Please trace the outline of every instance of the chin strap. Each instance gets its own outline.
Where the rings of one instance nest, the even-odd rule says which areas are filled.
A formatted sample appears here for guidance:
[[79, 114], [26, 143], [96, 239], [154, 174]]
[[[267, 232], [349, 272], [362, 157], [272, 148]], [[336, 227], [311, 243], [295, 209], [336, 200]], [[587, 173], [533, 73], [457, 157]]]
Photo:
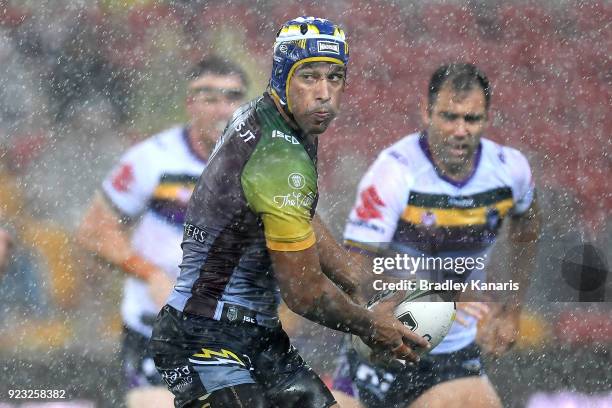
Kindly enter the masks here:
[[270, 95], [274, 101], [278, 109], [281, 110], [284, 117], [289, 120], [290, 126], [295, 127], [298, 125], [293, 115], [289, 110], [287, 105], [283, 104], [276, 92], [270, 85], [267, 90]]

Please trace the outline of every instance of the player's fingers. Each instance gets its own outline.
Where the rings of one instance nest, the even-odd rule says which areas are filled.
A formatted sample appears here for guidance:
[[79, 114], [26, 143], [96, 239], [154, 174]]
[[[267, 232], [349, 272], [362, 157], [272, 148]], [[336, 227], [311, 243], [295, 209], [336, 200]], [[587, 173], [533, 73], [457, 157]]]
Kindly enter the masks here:
[[405, 326], [401, 325], [400, 329], [402, 336], [404, 340], [417, 346], [429, 349], [431, 348], [430, 343], [425, 339], [419, 335], [413, 332]]
[[392, 350], [395, 357], [399, 359], [404, 360], [411, 362], [419, 362], [420, 358], [417, 353], [416, 353], [407, 345], [402, 343], [402, 344]]
[[467, 303], [463, 303], [458, 309], [459, 313], [458, 316], [462, 314], [466, 314], [480, 320], [484, 318], [489, 312], [489, 308], [485, 304], [477, 302], [471, 302]]
[[483, 317], [489, 314], [490, 310], [489, 306], [485, 303], [479, 302], [473, 302], [470, 304], [470, 308], [481, 315]]
[[469, 324], [469, 323], [462, 315], [458, 314], [457, 314], [455, 318], [455, 320], [457, 323], [467, 327]]

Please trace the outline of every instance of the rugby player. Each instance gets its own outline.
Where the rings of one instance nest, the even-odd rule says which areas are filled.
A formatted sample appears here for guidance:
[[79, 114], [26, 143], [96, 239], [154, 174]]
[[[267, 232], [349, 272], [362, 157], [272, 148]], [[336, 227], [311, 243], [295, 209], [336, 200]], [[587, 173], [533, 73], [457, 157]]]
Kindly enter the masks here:
[[317, 199], [317, 140], [337, 114], [345, 84], [348, 50], [343, 30], [328, 20], [301, 16], [284, 24], [278, 32], [274, 47], [273, 65], [269, 87], [263, 95], [238, 109], [230, 121], [195, 189], [189, 205], [182, 244], [183, 254], [180, 274], [168, 301], [157, 318], [150, 345], [156, 365], [174, 395], [176, 407], [328, 407], [336, 404], [331, 393], [293, 347], [279, 323], [277, 309], [280, 298], [296, 313], [330, 328], [357, 334], [369, 345], [387, 350], [398, 358], [415, 360], [416, 356], [409, 344], [427, 347], [427, 342], [415, 335], [385, 310], [369, 311], [351, 300], [365, 297], [357, 292], [362, 274], [347, 265], [349, 256], [331, 237], [324, 225], [314, 216]]
[[[539, 224], [534, 195], [534, 184], [528, 161], [518, 150], [495, 143], [482, 136], [489, 118], [491, 87], [485, 74], [474, 65], [458, 63], [440, 66], [432, 75], [422, 113], [425, 130], [407, 136], [382, 152], [371, 166], [359, 184], [356, 202], [345, 229], [345, 244], [365, 257], [377, 256], [383, 248], [416, 257], [490, 259], [489, 255], [503, 222], [508, 224], [510, 255], [503, 263], [511, 272], [513, 281], [519, 283], [519, 289], [500, 307], [491, 307], [482, 343], [486, 351], [499, 355], [511, 347], [517, 335], [521, 300], [528, 285], [528, 273], [535, 268], [535, 241], [538, 236]], [[416, 407], [501, 407], [500, 400], [482, 368], [479, 348], [476, 344], [477, 320], [488, 315], [488, 306], [475, 302], [458, 303], [458, 317], [447, 337], [415, 366], [400, 368], [376, 366], [360, 358], [355, 351], [347, 350], [338, 369], [334, 384], [339, 400], [347, 401], [347, 406], [360, 406], [354, 401], [347, 400], [339, 391], [356, 396], [367, 408]], [[477, 269], [473, 262], [471, 270], [419, 269], [415, 277], [432, 282], [486, 280], [484, 268]]]
[[186, 106], [190, 120], [187, 125], [172, 128], [149, 138], [129, 149], [106, 178], [99, 193], [95, 196], [81, 223], [77, 235], [80, 244], [126, 273], [121, 313], [124, 324], [122, 346], [122, 356], [127, 394], [126, 398], [128, 407], [173, 407], [172, 398], [155, 367], [151, 356], [145, 353], [155, 317], [166, 301], [178, 272], [181, 256], [180, 245], [187, 204], [198, 178], [204, 169], [219, 133], [235, 109], [244, 102], [247, 85], [245, 73], [234, 63], [212, 56], [204, 59], [192, 68], [188, 75]]

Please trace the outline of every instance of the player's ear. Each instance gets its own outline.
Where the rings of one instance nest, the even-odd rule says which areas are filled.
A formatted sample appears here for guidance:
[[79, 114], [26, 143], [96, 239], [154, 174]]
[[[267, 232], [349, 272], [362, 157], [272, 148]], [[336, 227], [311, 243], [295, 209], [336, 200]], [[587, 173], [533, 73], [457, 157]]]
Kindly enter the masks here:
[[185, 97], [185, 108], [187, 113], [191, 115], [192, 113], [193, 106], [194, 102], [194, 98], [193, 95], [187, 94]]
[[427, 127], [429, 125], [430, 119], [430, 110], [428, 106], [428, 102], [427, 98], [423, 97], [420, 101], [419, 106], [419, 110], [421, 114], [421, 119], [423, 123], [423, 125]]

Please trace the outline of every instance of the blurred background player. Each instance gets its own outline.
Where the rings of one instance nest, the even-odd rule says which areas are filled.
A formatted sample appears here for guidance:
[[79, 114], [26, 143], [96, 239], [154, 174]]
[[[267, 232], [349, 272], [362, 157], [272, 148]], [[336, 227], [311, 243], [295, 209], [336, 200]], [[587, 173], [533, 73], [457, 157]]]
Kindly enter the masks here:
[[[528, 274], [535, 269], [535, 243], [540, 229], [534, 197], [534, 185], [528, 161], [518, 150], [495, 143], [482, 136], [488, 121], [491, 89], [486, 75], [473, 65], [456, 63], [439, 67], [432, 75], [422, 113], [425, 130], [405, 137], [381, 153], [360, 182], [356, 201], [344, 233], [346, 245], [365, 256], [380, 253], [382, 248], [416, 257], [488, 258], [503, 222], [508, 224], [509, 257], [490, 266], [494, 275], [502, 264], [511, 272], [513, 281], [520, 283], [520, 290], [500, 306], [491, 305], [491, 313], [483, 330], [481, 343], [485, 350], [498, 355], [509, 349], [517, 338], [522, 297], [529, 283]], [[335, 388], [357, 396], [367, 408], [415, 407], [501, 407], [498, 396], [483, 371], [480, 359], [480, 349], [476, 344], [477, 320], [488, 314], [488, 308], [484, 303], [465, 302], [458, 304], [458, 316], [447, 337], [414, 367], [396, 368], [378, 367], [360, 359], [353, 350], [347, 352], [335, 382]], [[466, 270], [422, 269], [417, 271], [416, 278], [439, 282], [446, 281], [486, 280], [485, 271], [474, 264]]]
[[77, 239], [81, 245], [126, 273], [121, 311], [124, 326], [122, 351], [126, 385], [128, 389], [127, 402], [129, 407], [142, 407], [146, 406], [173, 407], [171, 394], [163, 387], [157, 387], [163, 383], [151, 359], [145, 352], [152, 329], [153, 320], [168, 296], [178, 271], [181, 255], [180, 245], [187, 203], [198, 179], [206, 165], [217, 138], [231, 114], [243, 101], [247, 90], [247, 77], [238, 65], [215, 56], [211, 56], [201, 60], [189, 73], [186, 106], [190, 121], [187, 125], [170, 129], [155, 135], [129, 149], [105, 180], [86, 213], [77, 232]]
[[361, 274], [344, 261], [349, 257], [314, 216], [318, 197], [316, 161], [318, 141], [339, 112], [348, 62], [348, 48], [343, 30], [327, 19], [301, 16], [284, 24], [278, 32], [274, 47], [274, 59], [269, 88], [263, 95], [238, 109], [233, 116], [194, 191], [187, 214], [180, 275], [169, 299], [156, 320], [150, 345], [156, 365], [175, 397], [175, 406], [183, 408], [220, 407], [269, 407], [322, 408], [336, 405], [331, 392], [292, 346], [279, 321], [277, 309], [281, 296], [291, 310], [326, 327], [360, 335], [368, 343], [392, 351], [397, 358], [413, 360], [416, 356], [407, 341], [425, 347], [428, 343], [412, 333], [390, 314], [369, 311], [351, 300], [347, 294], [357, 296]]

